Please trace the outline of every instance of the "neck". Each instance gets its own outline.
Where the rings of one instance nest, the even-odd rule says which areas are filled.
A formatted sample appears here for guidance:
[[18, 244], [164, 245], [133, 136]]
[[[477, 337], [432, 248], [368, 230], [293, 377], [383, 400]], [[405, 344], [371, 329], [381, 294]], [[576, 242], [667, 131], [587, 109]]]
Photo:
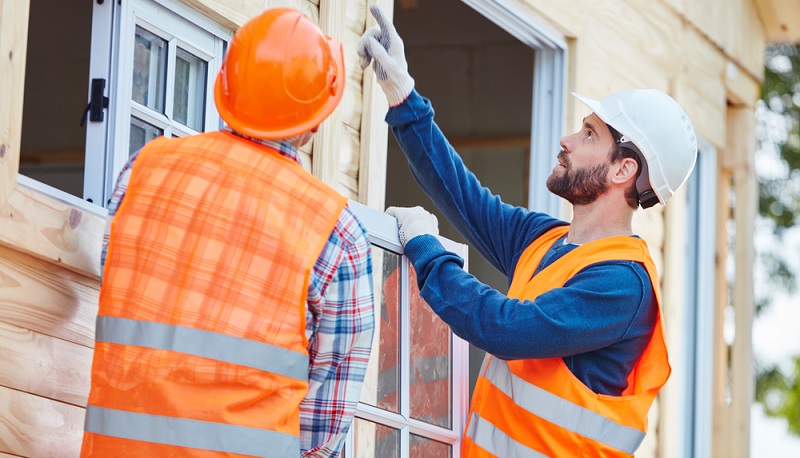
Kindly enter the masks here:
[[573, 216], [569, 232], [566, 239], [566, 243], [584, 244], [598, 239], [616, 236], [632, 236], [632, 219], [634, 210], [618, 200], [615, 202], [603, 196], [589, 205], [573, 205]]

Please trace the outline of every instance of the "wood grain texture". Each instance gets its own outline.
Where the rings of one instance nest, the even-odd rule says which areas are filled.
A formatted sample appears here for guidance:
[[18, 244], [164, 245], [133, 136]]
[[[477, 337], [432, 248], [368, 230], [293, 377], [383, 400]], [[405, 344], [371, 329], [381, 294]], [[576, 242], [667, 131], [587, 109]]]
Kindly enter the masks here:
[[70, 405], [2, 387], [0, 387], [0, 452], [27, 457], [78, 457], [83, 431], [84, 409]]
[[7, 323], [45, 335], [55, 337], [87, 347], [93, 347], [95, 320], [98, 305], [99, 282], [82, 276], [47, 262], [5, 247], [0, 247], [0, 321]]
[[84, 408], [88, 397], [92, 355], [91, 348], [58, 339], [5, 323], [0, 323], [0, 386], [52, 399]]
[[216, 22], [231, 30], [235, 30], [262, 11], [262, 5], [264, 9], [279, 7], [289, 7], [303, 12], [318, 24], [318, 8], [319, 0], [265, 0], [261, 1], [245, 0], [181, 0], [182, 2], [204, 14]]
[[100, 278], [100, 255], [106, 222], [105, 217], [79, 209], [18, 184], [10, 196], [5, 206], [0, 209], [0, 243], [43, 258], [92, 278]]
[[[340, 187], [339, 183], [340, 179], [337, 166], [339, 158], [339, 150], [338, 146], [340, 142], [342, 124], [341, 111], [337, 108], [322, 122], [317, 133], [313, 147], [313, 153], [312, 173], [324, 182], [338, 190]], [[344, 9], [346, 2], [331, 0], [320, 0], [319, 13], [319, 25], [323, 33], [341, 42], [345, 27], [345, 16]], [[343, 99], [348, 96], [347, 76], [338, 82], [344, 85]]]
[[29, 0], [0, 0], [0, 89], [0, 139], [0, 209], [6, 203], [15, 186], [18, 170], [21, 139], [23, 101], [29, 10]]
[[800, 0], [754, 0], [755, 7], [757, 8], [759, 16], [764, 23], [766, 39], [773, 42], [779, 42], [790, 43], [800, 40]]

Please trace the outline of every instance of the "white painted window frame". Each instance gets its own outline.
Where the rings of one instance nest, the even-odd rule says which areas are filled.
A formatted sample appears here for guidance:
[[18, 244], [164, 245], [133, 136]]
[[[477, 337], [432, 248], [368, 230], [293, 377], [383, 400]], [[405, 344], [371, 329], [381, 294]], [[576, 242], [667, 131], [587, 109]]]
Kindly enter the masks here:
[[[401, 321], [400, 344], [400, 413], [389, 412], [360, 402], [354, 415], [359, 418], [400, 430], [400, 458], [408, 458], [409, 454], [410, 435], [413, 434], [450, 445], [454, 457], [459, 455], [462, 437], [468, 411], [469, 385], [468, 365], [469, 367], [469, 344], [451, 332], [452, 344], [452, 423], [450, 429], [441, 427], [411, 418], [410, 413], [410, 369], [409, 296], [407, 287], [409, 278], [409, 263], [406, 257], [402, 256], [401, 265]], [[403, 255], [403, 248], [400, 242], [395, 218], [351, 200], [349, 205], [369, 234], [371, 243], [380, 248]], [[462, 257], [465, 261], [464, 269], [467, 270], [467, 246], [440, 237], [439, 239], [446, 248]], [[346, 440], [344, 458], [355, 458], [353, 430], [352, 426]]]
[[[84, 189], [84, 199], [104, 206], [112, 194], [116, 178], [128, 159], [129, 153], [130, 119], [132, 115], [162, 129], [166, 137], [191, 135], [197, 132], [172, 120], [174, 62], [177, 46], [207, 62], [207, 86], [204, 125], [206, 131], [217, 130], [221, 124], [213, 99], [213, 87], [216, 75], [221, 66], [227, 44], [234, 33], [178, 0], [129, 0], [121, 3], [110, 1], [94, 4], [90, 72], [90, 79], [101, 78], [106, 80], [106, 93], [110, 99], [104, 122], [88, 123]], [[156, 112], [131, 100], [134, 40], [137, 25], [168, 41], [167, 82], [165, 97], [165, 114]]]
[[682, 356], [678, 359], [684, 367], [677, 368], [676, 373], [681, 374], [678, 383], [682, 394], [679, 409], [680, 424], [678, 449], [682, 456], [711, 456], [713, 367], [714, 349], [715, 259], [716, 232], [717, 152], [713, 145], [699, 138], [699, 153], [696, 168], [687, 183], [687, 197], [686, 288], [682, 328], [686, 330]]
[[557, 161], [557, 148], [564, 130], [567, 47], [566, 39], [561, 33], [536, 16], [518, 1], [510, 0], [461, 0], [465, 3], [525, 44], [536, 51], [533, 72], [534, 85], [533, 90], [528, 205], [530, 210], [546, 213], [558, 217], [562, 210], [559, 198], [548, 191], [545, 184]]

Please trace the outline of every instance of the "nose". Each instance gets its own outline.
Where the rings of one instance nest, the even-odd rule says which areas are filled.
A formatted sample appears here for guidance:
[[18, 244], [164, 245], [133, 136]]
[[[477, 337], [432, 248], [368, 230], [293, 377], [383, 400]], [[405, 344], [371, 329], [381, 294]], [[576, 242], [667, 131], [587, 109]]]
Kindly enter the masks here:
[[571, 135], [567, 135], [563, 137], [562, 136], [559, 143], [561, 147], [562, 151], [569, 152], [570, 148], [569, 149]]

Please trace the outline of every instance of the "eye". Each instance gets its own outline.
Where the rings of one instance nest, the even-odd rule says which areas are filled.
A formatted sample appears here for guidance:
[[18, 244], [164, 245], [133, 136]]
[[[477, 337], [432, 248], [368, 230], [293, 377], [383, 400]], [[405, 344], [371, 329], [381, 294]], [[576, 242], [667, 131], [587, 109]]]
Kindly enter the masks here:
[[585, 138], [588, 140], [592, 140], [593, 138], [593, 131], [592, 131], [588, 129], [586, 131]]

